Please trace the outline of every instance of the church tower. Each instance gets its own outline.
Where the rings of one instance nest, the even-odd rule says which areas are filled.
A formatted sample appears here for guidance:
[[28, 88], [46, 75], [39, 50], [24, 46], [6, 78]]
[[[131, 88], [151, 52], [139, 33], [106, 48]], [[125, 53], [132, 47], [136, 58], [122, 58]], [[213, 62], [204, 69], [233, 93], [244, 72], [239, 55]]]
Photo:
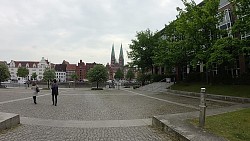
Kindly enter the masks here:
[[123, 52], [122, 43], [121, 45], [119, 59], [119, 65], [120, 67], [124, 67], [124, 59]]
[[114, 66], [116, 61], [114, 60], [116, 60], [115, 56], [114, 47], [114, 43], [112, 46], [111, 59], [111, 66]]

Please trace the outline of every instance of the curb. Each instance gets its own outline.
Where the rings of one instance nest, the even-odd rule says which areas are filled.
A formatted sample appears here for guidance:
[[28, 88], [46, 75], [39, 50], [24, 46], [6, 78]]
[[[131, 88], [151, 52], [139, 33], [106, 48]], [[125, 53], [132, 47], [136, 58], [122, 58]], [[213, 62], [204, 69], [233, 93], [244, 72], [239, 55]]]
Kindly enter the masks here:
[[[226, 96], [211, 94], [206, 94], [206, 97], [212, 99], [221, 100], [233, 102], [242, 103], [250, 103], [250, 98], [235, 97], [233, 96]], [[186, 95], [191, 96], [200, 97], [200, 93], [190, 92], [183, 91], [173, 90], [167, 89], [166, 93], [167, 92], [168, 92], [181, 95]]]
[[4, 130], [9, 129], [19, 124], [20, 124], [20, 116], [16, 114], [8, 113], [4, 113], [0, 112], [0, 131]]
[[152, 126], [155, 127], [160, 128], [160, 130], [165, 132], [171, 136], [171, 138], [175, 140], [176, 141], [191, 141], [188, 139], [183, 135], [179, 132], [174, 129], [174, 128], [169, 125], [166, 124], [159, 119], [157, 117], [153, 116], [152, 121]]

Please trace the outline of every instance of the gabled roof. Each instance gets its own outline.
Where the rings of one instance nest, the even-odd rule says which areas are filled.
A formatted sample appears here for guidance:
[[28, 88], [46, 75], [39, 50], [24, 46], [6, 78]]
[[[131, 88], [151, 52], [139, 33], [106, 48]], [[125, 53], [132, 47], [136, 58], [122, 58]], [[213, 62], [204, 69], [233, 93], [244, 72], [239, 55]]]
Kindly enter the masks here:
[[30, 65], [29, 66], [29, 68], [33, 68], [34, 63], [36, 66], [36, 68], [39, 62], [35, 61], [14, 61], [15, 65], [15, 67], [18, 67], [20, 63], [21, 65], [21, 67], [26, 67], [26, 64]]
[[66, 71], [73, 70], [75, 71], [76, 69], [76, 64], [68, 64], [66, 68]]
[[55, 67], [55, 71], [59, 71], [66, 72], [66, 69], [67, 65], [65, 64], [56, 64]]

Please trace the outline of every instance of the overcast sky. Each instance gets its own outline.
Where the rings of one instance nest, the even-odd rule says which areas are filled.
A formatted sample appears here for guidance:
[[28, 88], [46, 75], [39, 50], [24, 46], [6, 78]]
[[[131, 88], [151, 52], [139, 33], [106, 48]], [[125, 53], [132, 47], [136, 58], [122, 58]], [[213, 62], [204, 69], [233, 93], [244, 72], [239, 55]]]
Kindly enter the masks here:
[[[0, 0], [0, 60], [7, 61], [8, 63], [12, 60], [21, 61], [40, 61], [43, 56], [53, 63], [62, 63], [63, 60], [66, 60], [73, 64], [79, 63], [79, 60], [89, 63], [95, 62], [105, 64], [110, 62], [112, 44], [114, 43], [116, 59], [119, 55], [119, 50], [122, 42], [124, 54], [125, 63], [129, 61], [127, 57], [127, 53], [131, 39], [135, 39], [136, 32], [148, 29], [154, 32], [163, 28], [167, 24], [175, 19], [177, 14], [176, 7], [183, 7], [181, 0]], [[198, 3], [202, 0], [194, 0]]]

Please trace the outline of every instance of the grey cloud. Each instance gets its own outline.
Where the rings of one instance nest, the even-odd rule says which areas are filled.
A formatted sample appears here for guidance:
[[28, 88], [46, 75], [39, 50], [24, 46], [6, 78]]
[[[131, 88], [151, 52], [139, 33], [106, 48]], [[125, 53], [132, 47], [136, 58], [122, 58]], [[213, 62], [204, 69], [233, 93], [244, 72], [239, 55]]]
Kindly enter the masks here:
[[135, 0], [54, 0], [14, 0], [8, 1], [4, 0], [0, 0], [0, 59], [8, 61], [12, 59], [21, 60], [38, 60], [43, 56], [56, 63], [61, 63], [64, 59], [74, 63], [81, 59], [84, 61], [106, 63], [110, 61], [111, 44], [115, 43], [116, 55], [120, 54], [119, 53], [120, 44], [123, 43], [124, 54], [126, 57], [126, 51], [131, 40], [135, 38], [136, 31], [144, 30], [148, 28], [154, 31], [157, 30], [161, 30], [169, 21], [174, 20], [177, 13], [175, 8], [181, 4], [181, 0], [158, 0], [160, 1], [148, 0], [143, 1]]

